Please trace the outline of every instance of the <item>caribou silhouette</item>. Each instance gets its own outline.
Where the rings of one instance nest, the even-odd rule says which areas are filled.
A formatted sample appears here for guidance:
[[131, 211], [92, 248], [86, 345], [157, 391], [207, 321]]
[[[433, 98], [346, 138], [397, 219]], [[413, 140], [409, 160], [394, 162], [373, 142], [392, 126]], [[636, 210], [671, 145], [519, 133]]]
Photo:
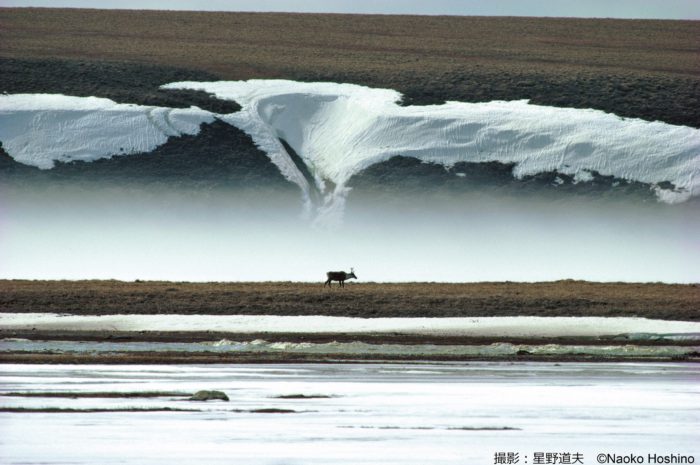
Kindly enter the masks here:
[[338, 281], [340, 287], [344, 287], [344, 283], [347, 279], [351, 279], [353, 278], [357, 279], [357, 277], [354, 273], [354, 269], [352, 267], [350, 273], [347, 273], [343, 271], [331, 271], [327, 272], [327, 280], [324, 284], [324, 288], [327, 285], [332, 288], [332, 281]]

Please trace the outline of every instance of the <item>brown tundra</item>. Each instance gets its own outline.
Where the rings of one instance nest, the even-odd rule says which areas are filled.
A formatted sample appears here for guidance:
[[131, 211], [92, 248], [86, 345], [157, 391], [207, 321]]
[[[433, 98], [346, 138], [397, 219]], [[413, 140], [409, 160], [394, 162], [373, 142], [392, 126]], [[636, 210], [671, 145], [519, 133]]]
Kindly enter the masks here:
[[354, 273], [354, 269], [352, 267], [350, 273], [347, 273], [343, 271], [331, 271], [327, 272], [327, 280], [324, 284], [324, 288], [327, 284], [330, 288], [333, 281], [338, 281], [340, 287], [344, 287], [345, 280], [353, 278], [357, 279], [357, 277]]

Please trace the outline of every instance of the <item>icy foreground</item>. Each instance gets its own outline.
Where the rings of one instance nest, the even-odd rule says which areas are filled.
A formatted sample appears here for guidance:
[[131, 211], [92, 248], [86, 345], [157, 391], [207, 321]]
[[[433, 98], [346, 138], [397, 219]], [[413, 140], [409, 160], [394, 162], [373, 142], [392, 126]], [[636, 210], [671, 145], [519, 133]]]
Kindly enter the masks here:
[[18, 162], [44, 169], [53, 168], [54, 162], [89, 161], [119, 155], [150, 152], [167, 141], [169, 137], [198, 134], [202, 123], [214, 121], [214, 115], [198, 108], [178, 109], [117, 103], [106, 98], [88, 97], [75, 97], [53, 94], [16, 94], [0, 96], [0, 140], [5, 151]]
[[[349, 178], [371, 165], [402, 155], [450, 167], [459, 162], [499, 162], [514, 165], [513, 175], [518, 178], [553, 171], [572, 176], [575, 182], [587, 182], [600, 175], [649, 184], [663, 203], [683, 202], [700, 193], [700, 129], [619, 117], [596, 110], [536, 106], [523, 101], [472, 103], [449, 102], [442, 105], [420, 106], [400, 106], [401, 94], [393, 90], [334, 83], [305, 83], [281, 80], [254, 80], [210, 82], [182, 82], [165, 85], [165, 89], [188, 89], [206, 91], [219, 98], [238, 101], [243, 110], [224, 116], [196, 108], [180, 109], [122, 104], [103, 98], [40, 94], [0, 95], [0, 140], [5, 151], [18, 162], [49, 170], [56, 161], [88, 161], [125, 154], [148, 153], [172, 137], [198, 134], [201, 125], [218, 118], [245, 131], [289, 180], [300, 186], [309, 204], [315, 201], [320, 213], [341, 213]], [[285, 140], [306, 166], [300, 167], [280, 142]]]
[[700, 333], [700, 322], [673, 321], [620, 317], [518, 317], [442, 318], [373, 318], [369, 319], [346, 317], [312, 316], [230, 315], [120, 315], [85, 316], [45, 313], [3, 313], [0, 317], [0, 330], [24, 330], [28, 329], [66, 331], [216, 331], [235, 333], [393, 333], [425, 335], [491, 337], [588, 337], [625, 335], [638, 335], [638, 339], [644, 336], [673, 334], [676, 339], [686, 337], [690, 339], [697, 338]]
[[[572, 364], [530, 363], [512, 364], [494, 362], [461, 364], [376, 364], [152, 366], [4, 365], [0, 371], [0, 392], [118, 392], [223, 390], [232, 402], [190, 402], [167, 396], [149, 399], [39, 398], [0, 396], [0, 407], [113, 408], [175, 408], [195, 410], [186, 412], [76, 413], [0, 413], [0, 461], [4, 464], [37, 463], [110, 464], [401, 464], [490, 464], [497, 452], [519, 453], [521, 463], [531, 463], [535, 453], [580, 454], [584, 464], [595, 463], [599, 453], [641, 454], [647, 462], [647, 454], [682, 454], [698, 456], [697, 440], [700, 430], [698, 367], [692, 364]], [[261, 408], [291, 409], [297, 412], [283, 415], [248, 413]], [[320, 396], [306, 399], [285, 399], [279, 397], [300, 394]]]
[[[302, 159], [315, 178], [316, 187], [323, 193], [329, 192], [328, 202], [341, 204], [346, 193], [345, 184], [355, 174], [373, 164], [401, 155], [450, 166], [458, 162], [498, 162], [515, 164], [514, 175], [518, 178], [543, 172], [555, 171], [572, 176], [578, 181], [592, 180], [595, 173], [653, 185], [660, 200], [670, 203], [681, 202], [697, 194], [700, 181], [700, 129], [619, 117], [596, 110], [558, 108], [532, 105], [524, 101], [473, 103], [451, 102], [441, 105], [400, 107], [401, 94], [393, 90], [334, 83], [305, 83], [281, 80], [251, 80], [236, 82], [184, 82], [168, 84], [164, 88], [202, 90], [222, 99], [234, 100], [242, 106], [241, 112], [225, 116], [225, 120], [247, 132], [289, 179], [297, 183], [308, 193], [308, 183], [278, 139], [284, 139]], [[656, 183], [670, 181], [676, 188], [662, 190]], [[330, 180], [335, 187], [330, 193], [324, 184]]]

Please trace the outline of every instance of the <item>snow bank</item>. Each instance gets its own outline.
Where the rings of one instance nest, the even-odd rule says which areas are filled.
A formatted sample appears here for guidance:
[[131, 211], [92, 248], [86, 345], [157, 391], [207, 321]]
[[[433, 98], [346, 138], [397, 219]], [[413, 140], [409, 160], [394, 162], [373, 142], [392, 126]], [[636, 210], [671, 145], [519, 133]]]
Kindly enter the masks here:
[[377, 318], [369, 319], [345, 317], [311, 316], [229, 315], [126, 315], [83, 316], [48, 313], [2, 313], [0, 317], [0, 330], [28, 329], [66, 331], [214, 331], [240, 333], [392, 333], [445, 336], [498, 337], [593, 337], [643, 333], [648, 334], [700, 337], [700, 322], [654, 320], [639, 318], [569, 317], [495, 317], [473, 318]]
[[[515, 164], [514, 175], [519, 178], [551, 170], [572, 176], [575, 182], [589, 182], [595, 173], [652, 185], [661, 201], [669, 203], [682, 202], [700, 193], [700, 129], [620, 117], [597, 110], [536, 106], [524, 101], [473, 103], [449, 102], [442, 105], [398, 106], [402, 94], [393, 90], [334, 83], [305, 83], [282, 80], [252, 80], [211, 82], [178, 82], [162, 86], [167, 89], [194, 89], [211, 93], [220, 98], [238, 101], [243, 110], [227, 115], [216, 115], [198, 108], [178, 109], [121, 104], [103, 98], [40, 94], [0, 95], [0, 140], [8, 154], [19, 162], [43, 168], [51, 168], [55, 161], [90, 160], [124, 154], [149, 152], [172, 136], [198, 133], [200, 125], [217, 117], [245, 131], [278, 167], [284, 176], [301, 187], [309, 203], [317, 191], [325, 197], [317, 205], [320, 214], [340, 215], [348, 189], [345, 184], [355, 173], [399, 154], [450, 167], [459, 162], [498, 162]], [[283, 138], [301, 158], [314, 178], [310, 183], [279, 141]]]
[[236, 100], [243, 108], [240, 112], [226, 116], [225, 120], [247, 132], [289, 179], [308, 191], [308, 186], [279, 141], [283, 138], [300, 155], [315, 177], [317, 185], [323, 193], [327, 179], [336, 186], [327, 200], [341, 204], [346, 192], [345, 184], [351, 176], [371, 165], [401, 154], [450, 167], [458, 162], [498, 162], [515, 164], [514, 174], [517, 178], [554, 170], [572, 176], [581, 183], [592, 179], [592, 172], [653, 185], [666, 181], [673, 183], [676, 189], [655, 188], [659, 199], [669, 203], [682, 202], [700, 192], [700, 129], [620, 117], [597, 110], [561, 108], [532, 105], [525, 101], [495, 101], [483, 103], [448, 102], [442, 105], [399, 107], [401, 94], [393, 90], [368, 88], [356, 85], [328, 83], [305, 83], [281, 80], [251, 80], [234, 82], [183, 82], [167, 84], [164, 88], [202, 90], [222, 99]]
[[52, 168], [55, 161], [67, 162], [76, 160], [88, 161], [120, 155], [149, 152], [166, 142], [169, 137], [174, 136], [198, 134], [201, 123], [213, 122], [214, 114], [195, 107], [187, 109], [177, 109], [116, 103], [110, 99], [91, 97], [76, 97], [54, 94], [16, 94], [12, 95], [0, 95], [0, 140], [5, 151], [18, 162], [44, 169]]

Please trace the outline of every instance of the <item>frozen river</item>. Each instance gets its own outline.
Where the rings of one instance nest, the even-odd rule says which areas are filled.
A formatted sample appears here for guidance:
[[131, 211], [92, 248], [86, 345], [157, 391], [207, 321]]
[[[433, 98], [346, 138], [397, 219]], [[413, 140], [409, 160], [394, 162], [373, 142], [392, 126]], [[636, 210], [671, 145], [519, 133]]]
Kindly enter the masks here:
[[[151, 463], [230, 464], [494, 464], [496, 456], [517, 459], [519, 463], [599, 463], [598, 454], [636, 455], [648, 463], [648, 454], [693, 456], [693, 462], [700, 463], [700, 366], [692, 364], [576, 363], [477, 363], [449, 364], [186, 365], [90, 365], [0, 365], [0, 463], [5, 464], [147, 464]], [[231, 401], [190, 402], [176, 392], [190, 393], [203, 389], [223, 390]], [[84, 398], [79, 393], [163, 391], [163, 396], [143, 398]], [[193, 410], [187, 411], [94, 412], [87, 409], [165, 408]], [[77, 397], [7, 396], [26, 393], [71, 392]], [[79, 411], [56, 413], [39, 411], [50, 407]], [[284, 409], [290, 413], [259, 413], [258, 409]], [[9, 412], [12, 408], [24, 408], [29, 411]], [[282, 398], [301, 395], [309, 398]]]

